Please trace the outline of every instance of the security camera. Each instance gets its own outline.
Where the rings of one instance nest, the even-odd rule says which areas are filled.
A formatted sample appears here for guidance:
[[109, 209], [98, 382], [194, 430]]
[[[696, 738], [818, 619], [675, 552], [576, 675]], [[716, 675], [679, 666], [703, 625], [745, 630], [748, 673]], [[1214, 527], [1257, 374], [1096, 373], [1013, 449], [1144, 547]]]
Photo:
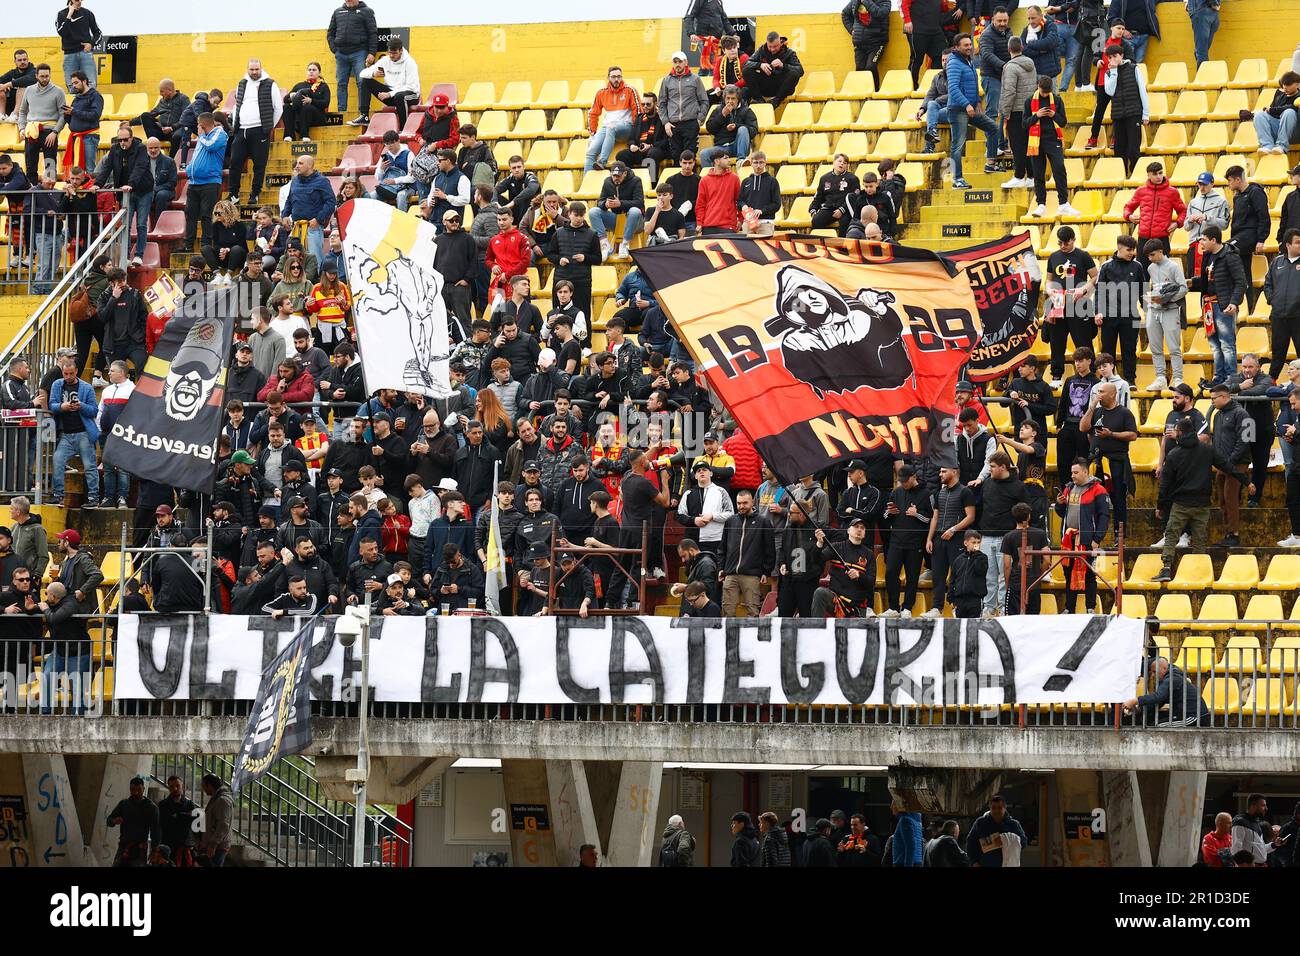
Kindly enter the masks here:
[[334, 630], [335, 636], [343, 648], [351, 647], [361, 634], [361, 621], [356, 617], [350, 614], [346, 614], [336, 619]]

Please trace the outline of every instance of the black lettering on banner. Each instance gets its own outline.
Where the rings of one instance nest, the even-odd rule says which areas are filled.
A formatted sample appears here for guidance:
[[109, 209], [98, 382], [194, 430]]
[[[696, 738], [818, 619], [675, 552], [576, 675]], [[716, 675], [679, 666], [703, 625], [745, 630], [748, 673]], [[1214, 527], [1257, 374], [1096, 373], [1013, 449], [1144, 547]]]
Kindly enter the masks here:
[[757, 626], [759, 641], [768, 642], [771, 638], [770, 619], [761, 618], [752, 623], [748, 620], [730, 619], [726, 621], [726, 646], [723, 703], [752, 704], [767, 704], [770, 699], [770, 687], [740, 687], [739, 680], [743, 677], [754, 677], [754, 660], [741, 660], [739, 652], [739, 642], [741, 630]]
[[[170, 698], [179, 687], [189, 629], [189, 619], [181, 616], [166, 616], [157, 618], [140, 615], [137, 619], [137, 643], [140, 678], [152, 697], [156, 699]], [[154, 666], [153, 645], [156, 634], [165, 630], [168, 634], [168, 643], [165, 660], [161, 671]]]
[[732, 326], [720, 331], [718, 335], [725, 347], [725, 352], [712, 334], [703, 336], [699, 341], [727, 377], [734, 378], [740, 373], [747, 372], [769, 362], [761, 341], [752, 328], [745, 326]]
[[[1099, 616], [1092, 616], [1078, 638], [1062, 656], [1055, 666], [1067, 670], [1076, 671], [1088, 653], [1105, 631], [1107, 626], [1107, 618]], [[1073, 679], [1073, 674], [1058, 673], [1051, 676], [1044, 684], [1044, 691], [1064, 691]]]
[[[934, 620], [906, 620], [891, 618], [885, 621], [885, 655], [883, 681], [885, 703], [891, 705], [897, 702], [898, 692], [903, 691], [916, 703], [923, 704], [933, 700], [935, 682], [933, 676], [922, 676], [919, 687], [913, 679], [904, 673], [903, 669], [915, 661], [925, 652], [934, 636]], [[901, 633], [904, 629], [917, 634], [918, 638], [914, 645], [906, 651], [901, 651]]]
[[[978, 703], [979, 690], [986, 687], [1003, 687], [1003, 704], [1013, 704], [1016, 699], [1015, 663], [1014, 653], [1007, 635], [1001, 624], [995, 619], [985, 620], [971, 620], [966, 622], [966, 650], [968, 679], [975, 683], [975, 699], [968, 701], [973, 704]], [[979, 671], [980, 638], [981, 632], [988, 635], [998, 653], [1003, 671], [1000, 675]]]
[[[609, 661], [609, 678], [612, 703], [624, 703], [626, 687], [646, 683], [653, 685], [653, 704], [663, 704], [665, 697], [663, 670], [653, 636], [644, 622], [632, 617], [615, 617], [612, 622], [612, 632]], [[626, 637], [629, 632], [637, 639], [647, 660], [649, 670], [627, 670], [625, 657]]]
[[458, 672], [451, 674], [447, 685], [437, 685], [438, 656], [439, 652], [438, 629], [439, 618], [435, 616], [425, 616], [424, 658], [421, 677], [420, 701], [424, 703], [453, 703], [459, 700], [462, 675]]
[[[487, 617], [476, 617], [471, 620], [471, 664], [468, 691], [468, 702], [482, 702], [483, 689], [487, 683], [502, 683], [508, 686], [507, 702], [517, 702], [520, 688], [520, 665], [517, 646], [508, 627], [498, 619]], [[506, 664], [504, 668], [490, 668], [486, 666], [486, 638], [489, 633], [497, 640], [502, 649]]]
[[[798, 664], [798, 644], [800, 630], [807, 629], [825, 632], [825, 622], [816, 619], [786, 618], [781, 621], [781, 677], [783, 693], [789, 703], [800, 704], [812, 703], [819, 695], [825, 683], [826, 665], [821, 662]], [[801, 677], [807, 680], [806, 685], [801, 681]]]
[[606, 627], [606, 622], [596, 618], [583, 619], [563, 616], [555, 618], [556, 632], [556, 672], [559, 685], [563, 693], [574, 703], [600, 703], [600, 688], [583, 687], [575, 681], [572, 674], [572, 656], [570, 650], [570, 631], [575, 629], [602, 630]]
[[[960, 622], [955, 619], [944, 619], [943, 636], [942, 678], [943, 684], [942, 698], [931, 702], [937, 705], [951, 705], [976, 702], [972, 697], [974, 685], [972, 675], [960, 673], [962, 664]], [[962, 687], [966, 688], [966, 695], [962, 694]], [[947, 626], [951, 623], [957, 626]]]
[[209, 617], [205, 615], [193, 615], [192, 620], [192, 638], [190, 647], [189, 692], [190, 699], [229, 700], [234, 698], [237, 670], [227, 670], [223, 672], [219, 682], [213, 683], [205, 680], [207, 673], [207, 658], [209, 631]]
[[249, 632], [261, 632], [261, 650], [260, 673], [264, 673], [279, 653], [279, 635], [296, 631], [299, 623], [288, 616], [278, 619], [273, 618], [269, 616], [249, 617], [247, 625]]
[[315, 670], [323, 666], [332, 650], [334, 643], [334, 629], [337, 618], [332, 616], [319, 618], [308, 655], [308, 672], [310, 693], [315, 700], [334, 700], [334, 676], [330, 674], [323, 675], [318, 679], [312, 676]]
[[[836, 674], [841, 693], [849, 704], [860, 704], [869, 699], [874, 689], [875, 677], [879, 659], [879, 628], [875, 621], [849, 618], [835, 619]], [[867, 631], [862, 662], [856, 673], [851, 669], [848, 654], [849, 632], [855, 630]]]
[[687, 703], [703, 703], [704, 693], [706, 632], [721, 625], [717, 619], [687, 618], [677, 618], [670, 621], [671, 628], [683, 628], [687, 630], [687, 653], [688, 679], [686, 698]]

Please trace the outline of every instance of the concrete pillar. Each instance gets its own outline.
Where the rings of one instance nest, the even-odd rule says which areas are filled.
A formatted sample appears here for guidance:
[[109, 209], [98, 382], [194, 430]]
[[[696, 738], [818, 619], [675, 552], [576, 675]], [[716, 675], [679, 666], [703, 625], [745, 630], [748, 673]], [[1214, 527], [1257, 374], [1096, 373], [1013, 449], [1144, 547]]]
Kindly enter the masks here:
[[663, 771], [662, 762], [634, 761], [623, 761], [618, 794], [606, 856], [608, 863], [613, 866], [650, 866], [659, 841], [656, 825], [662, 783]]
[[22, 756], [17, 754], [0, 754], [0, 868], [23, 868], [37, 865], [33, 860], [33, 851], [30, 836], [30, 820], [25, 793]]
[[551, 812], [551, 822], [557, 865], [561, 867], [573, 867], [578, 865], [580, 847], [584, 844], [593, 844], [599, 849], [601, 845], [585, 768], [581, 760], [555, 760], [545, 762]]
[[1111, 865], [1117, 867], [1152, 867], [1152, 859], [1138, 779], [1136, 771], [1102, 771], [1102, 789], [1106, 818], [1106, 829]]
[[557, 865], [547, 772], [547, 762], [542, 760], [502, 760], [502, 774], [506, 804], [505, 811], [511, 846], [511, 865], [517, 867], [553, 867]]
[[1188, 867], [1194, 863], [1199, 849], [1201, 822], [1205, 798], [1207, 775], [1204, 771], [1170, 771], [1157, 859], [1157, 865], [1163, 867]]
[[615, 810], [619, 802], [621, 765], [618, 761], [601, 760], [597, 761], [587, 760], [584, 764], [590, 797], [595, 815], [599, 840], [594, 842], [607, 849], [610, 845], [610, 839]]
[[[76, 791], [81, 795], [89, 791], [95, 792], [93, 816], [80, 816], [89, 835], [86, 842], [87, 852], [84, 865], [111, 866], [118, 845], [119, 829], [107, 827], [107, 818], [110, 811], [123, 799], [129, 797], [129, 781], [137, 775], [149, 780], [152, 757], [135, 755], [110, 755], [92, 760], [83, 757], [76, 768], [69, 767]], [[79, 795], [77, 802], [78, 809], [86, 804]]]
[[29, 837], [32, 850], [31, 865], [63, 867], [84, 865], [95, 861], [85, 859], [82, 831], [77, 813], [73, 791], [63, 755], [30, 755], [23, 755], [23, 778]]
[[[1064, 865], [1074, 867], [1101, 867], [1112, 865], [1114, 849], [1110, 846], [1109, 817], [1102, 790], [1101, 774], [1093, 770], [1056, 770], [1054, 774], [1055, 804], [1051, 826], [1053, 848], [1052, 859], [1058, 856], [1056, 848], [1059, 833], [1059, 856]], [[1104, 815], [1107, 826], [1098, 832], [1093, 830], [1093, 824], [1098, 821], [1098, 810]]]

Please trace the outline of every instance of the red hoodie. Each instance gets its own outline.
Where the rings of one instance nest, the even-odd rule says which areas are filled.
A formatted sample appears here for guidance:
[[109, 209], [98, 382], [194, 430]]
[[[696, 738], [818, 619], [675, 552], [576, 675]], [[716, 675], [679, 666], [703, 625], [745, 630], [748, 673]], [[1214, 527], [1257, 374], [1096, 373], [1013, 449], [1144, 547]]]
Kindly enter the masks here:
[[1186, 213], [1186, 207], [1179, 190], [1173, 187], [1167, 179], [1157, 186], [1148, 182], [1139, 187], [1124, 207], [1124, 215], [1127, 220], [1135, 208], [1141, 210], [1137, 234], [1147, 238], [1166, 238], [1173, 228], [1182, 226]]
[[697, 200], [695, 208], [697, 225], [701, 229], [708, 227], [719, 227], [734, 231], [738, 226], [737, 201], [740, 189], [740, 180], [734, 172], [730, 171], [724, 175], [711, 172], [700, 177]]
[[489, 270], [495, 265], [499, 265], [502, 271], [501, 282], [506, 283], [515, 276], [525, 274], [531, 263], [531, 246], [528, 240], [518, 228], [512, 227], [509, 232], [499, 233], [490, 239], [485, 257], [486, 264]]
[[732, 479], [731, 488], [733, 492], [741, 489], [756, 490], [762, 481], [762, 461], [753, 443], [742, 429], [738, 428], [722, 445], [724, 451], [731, 455], [735, 462], [735, 472]]

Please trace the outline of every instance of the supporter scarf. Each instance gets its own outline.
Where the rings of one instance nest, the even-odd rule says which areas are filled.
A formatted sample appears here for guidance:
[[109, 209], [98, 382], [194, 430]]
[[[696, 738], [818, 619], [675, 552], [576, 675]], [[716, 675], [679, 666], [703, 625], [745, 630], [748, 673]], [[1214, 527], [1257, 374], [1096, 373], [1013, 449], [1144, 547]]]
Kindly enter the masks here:
[[[1214, 306], [1217, 301], [1217, 296], [1214, 291], [1213, 276], [1216, 261], [1212, 259], [1207, 262], [1203, 260], [1196, 263], [1198, 272], [1204, 271], [1204, 291], [1201, 297], [1202, 318], [1208, 339], [1217, 338], [1217, 332], [1214, 316]], [[1202, 255], [1198, 242], [1197, 255]]]
[[69, 177], [70, 169], [75, 166], [84, 169], [93, 169], [93, 163], [88, 168], [86, 160], [85, 138], [93, 133], [98, 134], [98, 129], [81, 132], [71, 132], [60, 163], [61, 178], [66, 181]]
[[[1088, 565], [1086, 559], [1082, 560], [1067, 558], [1062, 561], [1067, 566], [1066, 571], [1069, 575], [1069, 585], [1071, 591], [1076, 592], [1083, 590], [1086, 584], [1085, 579]], [[1068, 528], [1062, 532], [1062, 550], [1073, 551], [1086, 551], [1081, 542], [1078, 529]]]
[[[1031, 157], [1039, 155], [1042, 131], [1042, 118], [1036, 115], [1038, 110], [1043, 108], [1042, 93], [1035, 93], [1030, 102], [1031, 113], [1034, 114], [1034, 119], [1029, 128], [1027, 155]], [[1052, 111], [1050, 115], [1054, 117], [1054, 101], [1049, 98], [1046, 105]]]

